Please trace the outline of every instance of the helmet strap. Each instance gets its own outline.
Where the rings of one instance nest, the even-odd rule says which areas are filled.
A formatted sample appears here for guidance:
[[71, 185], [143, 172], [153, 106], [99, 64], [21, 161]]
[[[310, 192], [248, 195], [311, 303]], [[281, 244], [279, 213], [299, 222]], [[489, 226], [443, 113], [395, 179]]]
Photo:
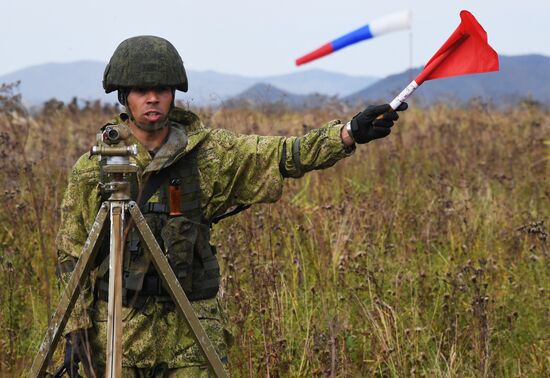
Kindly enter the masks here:
[[127, 102], [127, 98], [130, 91], [128, 88], [119, 88], [117, 91], [117, 95], [119, 103], [124, 106], [126, 106]]

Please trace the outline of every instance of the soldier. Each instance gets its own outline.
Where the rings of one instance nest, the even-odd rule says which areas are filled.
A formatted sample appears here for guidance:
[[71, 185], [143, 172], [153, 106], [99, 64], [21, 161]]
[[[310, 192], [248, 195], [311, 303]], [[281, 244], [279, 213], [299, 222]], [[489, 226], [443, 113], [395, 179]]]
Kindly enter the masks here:
[[[224, 317], [216, 297], [220, 280], [215, 248], [209, 244], [211, 222], [231, 208], [276, 201], [281, 197], [284, 178], [299, 178], [309, 171], [327, 168], [354, 152], [356, 143], [360, 144], [389, 135], [392, 127], [398, 116], [387, 104], [367, 108], [345, 125], [335, 120], [301, 137], [239, 135], [227, 130], [205, 128], [196, 114], [174, 106], [175, 90], [188, 91], [188, 82], [181, 57], [169, 41], [153, 36], [140, 36], [125, 40], [118, 46], [105, 70], [103, 84], [106, 92], [118, 91], [118, 99], [127, 110], [108, 124], [127, 123], [133, 134], [131, 142], [138, 145], [138, 155], [132, 159], [139, 169], [133, 188], [134, 198], [139, 197], [152, 173], [165, 172], [167, 177], [141, 209], [153, 233], [164, 250], [201, 323], [210, 337], [222, 361], [226, 361], [230, 336], [224, 325]], [[174, 305], [162, 286], [159, 278], [142, 248], [135, 232], [130, 231], [126, 241], [124, 265], [123, 322], [123, 376], [152, 376], [191, 377], [208, 376], [205, 362], [184, 321], [174, 310]], [[108, 247], [102, 247], [94, 270], [75, 307], [66, 327], [65, 366], [71, 377], [83, 372], [86, 376], [103, 375], [107, 310], [108, 266]], [[105, 196], [101, 189], [102, 161], [85, 153], [76, 163], [70, 175], [62, 206], [62, 220], [57, 240], [60, 278], [67, 282], [78, 258], [96, 214]], [[182, 185], [181, 216], [168, 217], [168, 185], [175, 180]], [[405, 110], [408, 105], [404, 104], [397, 110]]]

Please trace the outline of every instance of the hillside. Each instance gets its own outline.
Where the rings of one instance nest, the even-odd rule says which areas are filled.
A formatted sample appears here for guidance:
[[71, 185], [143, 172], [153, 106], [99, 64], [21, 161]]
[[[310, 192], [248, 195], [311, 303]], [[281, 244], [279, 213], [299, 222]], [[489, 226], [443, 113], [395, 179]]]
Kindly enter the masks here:
[[260, 83], [249, 88], [238, 95], [231, 98], [224, 102], [224, 107], [262, 107], [268, 105], [281, 105], [292, 108], [314, 108], [319, 107], [329, 102], [332, 98], [322, 94], [316, 93], [304, 95], [291, 93], [283, 90], [270, 84]]
[[[238, 94], [259, 83], [264, 83], [281, 88], [282, 90], [298, 94], [320, 93], [329, 96], [346, 96], [367, 86], [374, 82], [377, 78], [365, 76], [353, 76], [320, 70], [301, 70], [289, 74], [259, 77], [249, 77], [209, 71], [188, 70], [189, 84], [189, 91], [185, 93], [178, 93], [178, 99], [194, 105], [218, 105], [227, 99]], [[21, 80], [20, 90], [26, 103], [38, 105], [52, 98], [67, 102], [75, 96], [82, 100], [94, 100], [98, 99], [104, 102], [116, 102], [116, 95], [105, 95], [102, 89], [101, 84], [105, 63], [94, 61], [81, 61], [68, 63], [51, 63], [28, 67], [6, 75], [0, 76], [0, 83], [9, 83]]]
[[[333, 99], [337, 97], [352, 105], [382, 101], [388, 102], [418, 74], [420, 67], [378, 80], [369, 76], [353, 76], [320, 70], [298, 70], [289, 74], [261, 77], [249, 77], [209, 71], [189, 70], [189, 93], [178, 93], [178, 100], [197, 106], [243, 103], [254, 104], [281, 103], [295, 107], [323, 105], [328, 98]], [[502, 105], [513, 104], [522, 99], [531, 98], [544, 104], [550, 104], [550, 57], [538, 55], [500, 56], [500, 72], [441, 79], [427, 82], [414, 94], [414, 101], [426, 105], [443, 101], [447, 103], [460, 105], [476, 97]], [[69, 63], [51, 63], [26, 68], [0, 77], [0, 84], [21, 80], [20, 90], [26, 103], [37, 106], [53, 97], [66, 102], [76, 96], [82, 100], [99, 100], [112, 103], [116, 102], [116, 95], [104, 95], [101, 84], [105, 63], [94, 61], [82, 61]]]
[[[522, 56], [500, 56], [500, 72], [463, 76], [429, 81], [423, 84], [414, 94], [414, 100], [424, 104], [430, 104], [443, 101], [453, 103], [460, 104], [478, 96], [495, 104], [510, 105], [522, 99], [531, 97], [544, 104], [550, 104], [550, 57], [538, 55], [524, 55]], [[375, 83], [352, 95], [345, 97], [344, 100], [352, 104], [356, 104], [364, 102], [391, 101], [420, 71], [420, 67], [413, 70], [390, 76]]]

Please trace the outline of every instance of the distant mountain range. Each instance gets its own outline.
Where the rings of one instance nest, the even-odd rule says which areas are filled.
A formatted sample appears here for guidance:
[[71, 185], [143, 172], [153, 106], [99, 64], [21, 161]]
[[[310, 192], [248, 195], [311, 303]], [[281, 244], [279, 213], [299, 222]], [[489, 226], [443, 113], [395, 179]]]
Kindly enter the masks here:
[[[298, 95], [304, 95], [314, 93], [333, 96], [347, 96], [375, 82], [377, 78], [366, 76], [353, 76], [314, 69], [316, 70], [299, 70], [292, 74], [261, 77], [248, 77], [236, 75], [224, 74], [212, 71], [202, 71], [188, 70], [189, 90], [186, 94], [178, 93], [178, 99], [193, 105], [219, 105], [231, 97], [236, 96], [259, 83], [264, 83]], [[30, 104], [37, 105], [53, 98], [66, 102], [76, 97], [82, 100], [99, 100], [113, 103], [117, 101], [115, 94], [106, 95], [101, 86], [101, 81], [106, 63], [94, 61], [80, 61], [69, 63], [51, 63], [28, 67], [6, 75], [0, 76], [0, 83], [9, 83], [17, 81], [21, 81], [19, 89], [25, 101]]]
[[330, 96], [318, 93], [308, 94], [297, 94], [282, 90], [270, 84], [260, 83], [254, 85], [238, 95], [226, 100], [223, 105], [226, 107], [263, 107], [273, 105], [282, 105], [293, 108], [315, 108], [320, 107], [333, 100], [338, 100], [338, 96]]
[[[459, 105], [473, 98], [478, 97], [499, 105], [510, 105], [522, 99], [530, 98], [546, 105], [550, 105], [550, 57], [538, 55], [524, 55], [520, 56], [499, 56], [500, 68], [499, 72], [471, 75], [434, 80], [425, 82], [414, 94], [414, 101], [421, 104], [431, 104], [437, 102], [443, 102]], [[342, 99], [347, 102], [353, 104], [392, 100], [420, 71], [420, 67], [398, 74], [389, 76], [357, 92]]]
[[[337, 99], [353, 106], [380, 101], [388, 102], [420, 72], [420, 67], [380, 79], [367, 76], [352, 76], [320, 70], [300, 70], [290, 74], [255, 78], [208, 71], [188, 71], [190, 85], [188, 94], [178, 94], [178, 99], [190, 105], [221, 105], [228, 106], [282, 104], [293, 107], [316, 107]], [[477, 97], [499, 104], [508, 105], [529, 97], [545, 105], [550, 105], [550, 57], [538, 55], [500, 56], [500, 72], [463, 76], [425, 82], [414, 94], [414, 102], [427, 105], [441, 101], [459, 105]], [[116, 102], [116, 94], [105, 95], [101, 87], [104, 63], [92, 61], [82, 61], [71, 63], [52, 63], [30, 67], [0, 77], [0, 84], [21, 80], [20, 90], [25, 101], [32, 105], [38, 105], [52, 98], [68, 102], [75, 96], [82, 100], [99, 100], [112, 103]]]

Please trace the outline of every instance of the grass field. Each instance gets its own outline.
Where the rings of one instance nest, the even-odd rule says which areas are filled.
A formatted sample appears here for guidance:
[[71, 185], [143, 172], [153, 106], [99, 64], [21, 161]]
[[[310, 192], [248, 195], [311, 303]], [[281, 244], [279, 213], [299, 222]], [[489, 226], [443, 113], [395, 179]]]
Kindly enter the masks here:
[[[223, 270], [222, 302], [230, 321], [235, 341], [230, 354], [232, 374], [239, 377], [316, 376], [539, 377], [550, 376], [550, 259], [547, 240], [550, 205], [549, 159], [550, 111], [528, 101], [508, 110], [495, 110], [479, 101], [458, 109], [436, 106], [425, 110], [413, 106], [404, 114], [390, 137], [358, 148], [355, 154], [328, 170], [311, 173], [299, 180], [288, 180], [282, 200], [275, 204], [255, 206], [215, 227], [214, 236]], [[51, 102], [42, 112], [30, 118], [16, 111], [10, 87], [0, 88], [0, 159], [2, 204], [0, 211], [0, 376], [19, 376], [28, 368], [46, 329], [48, 315], [57, 302], [59, 288], [55, 274], [56, 253], [54, 240], [59, 222], [59, 209], [68, 171], [77, 158], [94, 143], [95, 133], [114, 111], [96, 106], [80, 109]], [[205, 124], [245, 133], [299, 135], [333, 118], [347, 119], [358, 111], [335, 104], [322, 109], [298, 112], [273, 106], [256, 109], [199, 109]]]

